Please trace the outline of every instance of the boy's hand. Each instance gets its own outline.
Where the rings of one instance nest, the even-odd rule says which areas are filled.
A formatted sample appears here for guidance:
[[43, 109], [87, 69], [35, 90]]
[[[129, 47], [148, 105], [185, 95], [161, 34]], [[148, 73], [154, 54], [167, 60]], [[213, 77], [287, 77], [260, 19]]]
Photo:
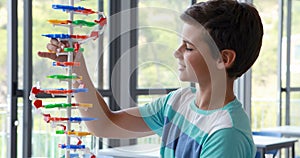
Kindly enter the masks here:
[[40, 57], [47, 58], [57, 61], [64, 62], [62, 61], [67, 61], [67, 56], [65, 55], [59, 55], [58, 57], [56, 53], [58, 53], [62, 51], [65, 47], [69, 47], [69, 45], [68, 41], [59, 41], [56, 39], [52, 39], [51, 38], [50, 43], [47, 44], [47, 50], [48, 48], [49, 52], [38, 52], [38, 54]]

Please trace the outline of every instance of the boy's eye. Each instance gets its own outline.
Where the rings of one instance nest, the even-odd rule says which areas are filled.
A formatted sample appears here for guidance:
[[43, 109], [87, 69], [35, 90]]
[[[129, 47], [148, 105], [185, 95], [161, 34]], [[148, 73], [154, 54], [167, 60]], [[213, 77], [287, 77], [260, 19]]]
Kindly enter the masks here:
[[193, 49], [191, 48], [187, 48], [186, 46], [186, 50], [189, 51], [193, 51]]

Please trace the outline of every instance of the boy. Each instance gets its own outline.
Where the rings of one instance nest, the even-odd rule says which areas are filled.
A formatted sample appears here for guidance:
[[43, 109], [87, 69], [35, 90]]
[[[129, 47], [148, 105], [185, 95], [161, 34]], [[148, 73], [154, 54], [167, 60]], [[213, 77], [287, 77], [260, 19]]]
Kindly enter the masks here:
[[[179, 77], [182, 81], [195, 82], [197, 88], [182, 88], [141, 107], [135, 107], [114, 112], [110, 110], [102, 97], [93, 86], [85, 66], [84, 57], [78, 53], [75, 60], [82, 62], [80, 67], [74, 69], [74, 73], [83, 76], [83, 82], [90, 92], [74, 94], [77, 102], [88, 102], [94, 104], [93, 108], [86, 111], [81, 111], [82, 116], [101, 118], [96, 121], [86, 122], [88, 129], [97, 136], [112, 138], [134, 138], [146, 136], [156, 133], [162, 137], [161, 152], [162, 157], [170, 158], [174, 157], [191, 158], [201, 157], [250, 158], [255, 156], [256, 147], [253, 143], [249, 120], [240, 103], [236, 98], [233, 89], [234, 81], [249, 69], [258, 57], [262, 42], [263, 28], [257, 9], [248, 4], [230, 0], [212, 0], [210, 1], [197, 3], [188, 8], [180, 17], [184, 22], [182, 34], [182, 42], [173, 55], [179, 60]], [[53, 38], [47, 48], [53, 52], [66, 45]], [[58, 57], [50, 53], [40, 53], [39, 56], [61, 61], [65, 61], [64, 57]]]

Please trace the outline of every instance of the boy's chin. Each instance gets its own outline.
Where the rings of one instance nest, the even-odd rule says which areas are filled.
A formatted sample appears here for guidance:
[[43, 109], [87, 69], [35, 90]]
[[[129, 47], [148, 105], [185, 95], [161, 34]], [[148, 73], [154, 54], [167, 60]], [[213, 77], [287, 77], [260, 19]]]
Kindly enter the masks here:
[[185, 76], [179, 75], [179, 77], [180, 81], [185, 82], [193, 82], [191, 79]]

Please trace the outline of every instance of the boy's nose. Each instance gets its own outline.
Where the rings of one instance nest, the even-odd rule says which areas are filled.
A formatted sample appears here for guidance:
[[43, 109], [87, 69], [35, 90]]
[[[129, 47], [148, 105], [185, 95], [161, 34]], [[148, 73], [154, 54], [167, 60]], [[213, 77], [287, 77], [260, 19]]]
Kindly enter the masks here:
[[175, 58], [181, 58], [182, 56], [182, 54], [179, 49], [178, 49], [173, 52], [175, 53], [173, 53]]

